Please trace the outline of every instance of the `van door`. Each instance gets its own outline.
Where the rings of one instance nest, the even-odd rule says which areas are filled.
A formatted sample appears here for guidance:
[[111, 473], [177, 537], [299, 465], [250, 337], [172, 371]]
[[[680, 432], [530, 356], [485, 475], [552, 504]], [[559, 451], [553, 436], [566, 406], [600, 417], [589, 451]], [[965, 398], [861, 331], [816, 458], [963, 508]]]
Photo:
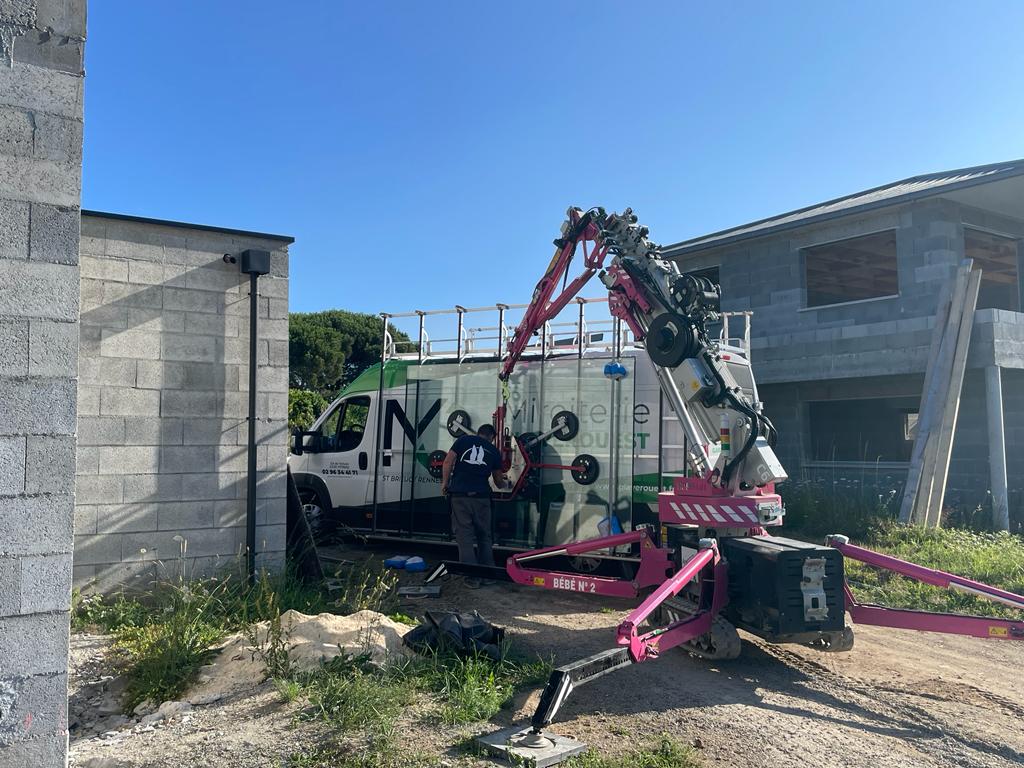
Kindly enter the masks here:
[[371, 398], [367, 395], [355, 395], [341, 400], [319, 427], [318, 450], [309, 458], [308, 471], [322, 478], [330, 494], [330, 507], [342, 510], [341, 517], [346, 523], [355, 527], [366, 527], [367, 523], [363, 514], [368, 485], [371, 474], [372, 436], [367, 433], [367, 424], [370, 412]]

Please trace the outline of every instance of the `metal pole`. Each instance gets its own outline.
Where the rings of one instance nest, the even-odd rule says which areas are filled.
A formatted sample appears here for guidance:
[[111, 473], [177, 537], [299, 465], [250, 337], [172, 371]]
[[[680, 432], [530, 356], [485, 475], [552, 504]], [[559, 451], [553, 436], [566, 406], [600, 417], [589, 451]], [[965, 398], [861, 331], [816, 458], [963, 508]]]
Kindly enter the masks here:
[[373, 486], [372, 510], [373, 520], [372, 528], [376, 532], [377, 526], [379, 471], [381, 452], [384, 388], [384, 373], [387, 350], [387, 328], [389, 315], [381, 312], [382, 324], [381, 349], [378, 394], [377, 415], [375, 429], [374, 479]]
[[586, 300], [578, 297], [576, 300], [579, 306], [578, 323], [578, 358], [582, 360], [584, 353], [584, 346], [585, 306]]
[[498, 345], [497, 356], [500, 361], [504, 355], [505, 337], [505, 324], [504, 320], [506, 311], [508, 307], [502, 303], [497, 305], [498, 311]]
[[422, 363], [424, 354], [425, 313], [417, 310], [419, 317], [418, 351], [418, 363]]
[[1009, 531], [1008, 497], [1004, 421], [1001, 382], [1001, 369], [995, 365], [986, 366], [986, 408], [988, 417], [990, 480], [991, 484], [993, 525], [996, 530]]
[[[610, 464], [608, 504], [608, 511], [609, 517], [616, 516], [616, 512], [618, 497], [619, 473], [619, 457], [618, 453], [620, 408], [618, 400], [620, 393], [619, 382], [613, 379], [610, 381], [611, 387], [609, 437], [609, 460]], [[613, 320], [613, 359], [618, 362], [620, 360], [621, 320], [616, 316]]]
[[462, 360], [462, 345], [464, 329], [464, 315], [465, 309], [457, 304], [456, 309], [458, 316], [457, 343], [457, 360], [460, 364]]
[[255, 583], [256, 573], [256, 507], [257, 485], [256, 426], [257, 342], [258, 318], [258, 273], [250, 272], [249, 333], [248, 431], [248, 464], [246, 530], [247, 570], [250, 584]]

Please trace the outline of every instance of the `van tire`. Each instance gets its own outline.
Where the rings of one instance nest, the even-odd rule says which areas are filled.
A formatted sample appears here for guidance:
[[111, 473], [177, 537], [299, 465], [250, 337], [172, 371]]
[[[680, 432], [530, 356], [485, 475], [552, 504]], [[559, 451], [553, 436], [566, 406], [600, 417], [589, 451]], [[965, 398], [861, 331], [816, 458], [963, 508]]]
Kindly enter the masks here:
[[322, 493], [313, 487], [305, 486], [298, 489], [300, 501], [302, 505], [303, 513], [311, 524], [316, 520], [322, 521], [330, 508], [328, 504], [324, 501]]

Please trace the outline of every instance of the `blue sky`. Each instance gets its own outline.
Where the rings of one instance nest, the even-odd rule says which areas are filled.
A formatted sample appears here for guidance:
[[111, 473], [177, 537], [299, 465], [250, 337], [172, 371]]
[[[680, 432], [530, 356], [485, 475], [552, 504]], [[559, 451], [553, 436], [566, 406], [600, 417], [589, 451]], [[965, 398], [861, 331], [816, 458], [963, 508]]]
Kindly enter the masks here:
[[600, 2], [321, 2], [100, 0], [89, 5], [83, 207], [292, 235], [291, 306], [296, 312], [336, 307], [371, 312], [527, 300], [552, 251], [551, 243], [567, 206], [634, 207], [656, 241], [669, 243], [915, 174], [1024, 156], [1024, 60], [1020, 42], [1024, 4], [1008, 2], [716, 3]]

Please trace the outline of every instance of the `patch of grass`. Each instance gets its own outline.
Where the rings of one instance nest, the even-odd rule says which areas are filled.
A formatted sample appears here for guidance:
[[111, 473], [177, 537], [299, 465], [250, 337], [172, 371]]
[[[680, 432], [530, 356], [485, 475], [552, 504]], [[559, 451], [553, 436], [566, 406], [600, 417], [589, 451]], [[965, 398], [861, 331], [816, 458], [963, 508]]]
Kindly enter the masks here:
[[[1006, 533], [983, 533], [954, 529], [925, 529], [921, 527], [884, 523], [873, 527], [864, 539], [866, 547], [927, 567], [941, 570], [985, 583], [1019, 594], [1024, 594], [1024, 538]], [[972, 596], [927, 585], [846, 559], [847, 577], [858, 599], [895, 607], [1012, 618], [1019, 618], [1021, 612], [1007, 606]]]
[[423, 768], [438, 765], [438, 761], [419, 754], [398, 749], [389, 741], [376, 740], [365, 746], [357, 747], [335, 743], [324, 744], [293, 753], [289, 757], [286, 768]]
[[375, 560], [367, 560], [363, 562], [344, 566], [337, 572], [334, 584], [334, 593], [336, 597], [332, 604], [337, 611], [344, 614], [354, 613], [363, 610], [371, 610], [388, 615], [396, 612], [399, 603], [397, 594], [398, 578], [394, 573], [386, 569]]
[[302, 685], [299, 681], [292, 679], [274, 678], [273, 682], [276, 689], [281, 696], [283, 700], [290, 703], [295, 701], [302, 695], [304, 690]]
[[184, 579], [180, 569], [178, 578], [155, 582], [149, 592], [132, 597], [123, 594], [108, 598], [82, 598], [76, 612], [80, 622], [105, 628], [115, 634], [114, 651], [127, 678], [126, 706], [130, 708], [147, 698], [157, 703], [179, 697], [194, 679], [199, 669], [211, 656], [210, 648], [229, 633], [251, 627], [254, 622], [269, 621], [271, 625], [262, 653], [272, 676], [286, 678], [291, 672], [285, 647], [286, 629], [281, 627], [281, 612], [293, 609], [306, 613], [318, 613], [326, 609], [328, 601], [324, 591], [301, 582], [293, 571], [287, 570], [276, 574], [262, 573], [254, 585], [249, 585], [243, 573], [190, 581]]
[[417, 619], [401, 612], [397, 612], [388, 615], [388, 618], [395, 622], [412, 626], [416, 626], [420, 623]]
[[398, 661], [381, 669], [370, 665], [367, 656], [334, 658], [319, 671], [300, 678], [299, 682], [311, 706], [301, 717], [325, 720], [345, 732], [359, 730], [377, 734], [391, 734], [399, 714], [421, 693], [433, 694], [438, 705], [430, 717], [449, 726], [489, 719], [508, 703], [519, 690], [545, 680], [550, 671], [550, 665], [541, 661], [525, 662], [504, 658], [498, 662], [484, 656], [460, 657], [453, 654], [438, 655]]
[[523, 662], [506, 657], [497, 662], [485, 656], [460, 657], [453, 655], [438, 655], [427, 659], [418, 666], [417, 677], [420, 686], [438, 696], [442, 703], [436, 717], [445, 725], [455, 725], [489, 719], [508, 703], [520, 689], [545, 681], [550, 672], [551, 666], [543, 661]]
[[71, 625], [73, 631], [98, 630], [104, 634], [108, 634], [123, 627], [137, 627], [144, 624], [152, 611], [137, 599], [128, 596], [123, 592], [107, 596], [99, 594], [83, 595], [77, 588], [72, 595], [72, 604]]
[[894, 520], [897, 516], [902, 498], [902, 485], [891, 478], [866, 477], [858, 479], [840, 478], [829, 481], [785, 481], [778, 489], [783, 498], [786, 510], [782, 535], [795, 536], [820, 543], [826, 535], [836, 533], [844, 534], [861, 540], [882, 521]]
[[619, 757], [604, 756], [592, 749], [563, 763], [566, 768], [699, 768], [702, 764], [695, 750], [674, 740], [670, 737], [664, 734], [655, 742], [639, 747]]
[[301, 716], [306, 719], [319, 719], [329, 723], [343, 732], [358, 730], [366, 731], [379, 735], [390, 735], [393, 731], [394, 725], [404, 706], [409, 703], [413, 690], [399, 678], [387, 675], [371, 666], [366, 656], [340, 657], [333, 658], [316, 673], [307, 676], [302, 682], [310, 707]]
[[123, 626], [116, 630], [115, 652], [120, 656], [128, 682], [126, 693], [126, 707], [130, 709], [143, 700], [148, 699], [157, 703], [176, 698], [184, 691], [194, 678], [198, 668], [208, 660], [211, 654], [210, 647], [224, 634], [211, 620], [211, 605], [216, 599], [215, 594], [206, 591], [194, 592], [186, 588], [166, 590], [164, 609], [141, 626]]

